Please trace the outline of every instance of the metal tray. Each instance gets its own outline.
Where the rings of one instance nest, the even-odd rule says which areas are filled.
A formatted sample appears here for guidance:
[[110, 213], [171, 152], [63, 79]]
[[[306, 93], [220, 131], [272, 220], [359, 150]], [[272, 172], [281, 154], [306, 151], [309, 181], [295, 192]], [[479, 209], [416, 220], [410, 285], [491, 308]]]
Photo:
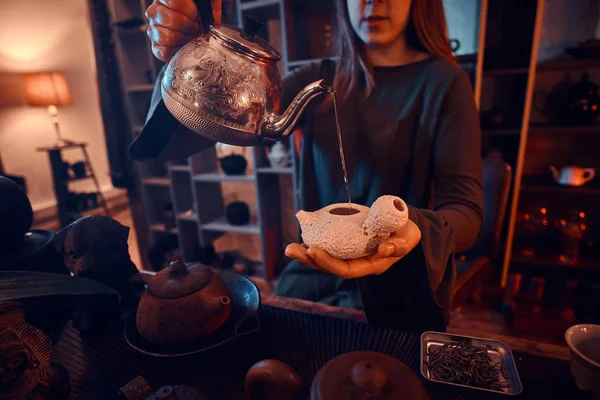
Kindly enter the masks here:
[[[475, 390], [499, 394], [512, 395], [519, 395], [522, 391], [522, 385], [514, 360], [511, 349], [505, 343], [495, 340], [450, 334], [438, 332], [428, 331], [421, 334], [421, 373], [423, 377], [432, 382]], [[428, 353], [435, 350], [443, 345], [452, 342], [466, 342], [474, 346], [488, 349], [488, 353], [494, 363], [501, 361], [505, 369], [508, 378], [506, 379], [500, 374], [500, 381], [510, 383], [510, 387], [499, 391], [459, 384], [451, 383], [435, 379], [430, 374], [425, 363], [427, 362]]]

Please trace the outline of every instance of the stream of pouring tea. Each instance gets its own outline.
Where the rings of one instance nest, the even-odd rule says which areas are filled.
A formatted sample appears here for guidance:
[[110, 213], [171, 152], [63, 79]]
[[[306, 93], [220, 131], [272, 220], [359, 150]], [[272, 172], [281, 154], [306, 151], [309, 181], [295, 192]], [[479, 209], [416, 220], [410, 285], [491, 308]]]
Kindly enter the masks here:
[[336, 125], [338, 140], [338, 144], [341, 160], [342, 167], [344, 176], [344, 181], [347, 195], [348, 199], [348, 211], [350, 215], [352, 208], [352, 203], [349, 188], [348, 178], [345, 160], [345, 154], [343, 149], [343, 145], [340, 126], [335, 92], [332, 91], [331, 94], [333, 99], [333, 103], [335, 116]]

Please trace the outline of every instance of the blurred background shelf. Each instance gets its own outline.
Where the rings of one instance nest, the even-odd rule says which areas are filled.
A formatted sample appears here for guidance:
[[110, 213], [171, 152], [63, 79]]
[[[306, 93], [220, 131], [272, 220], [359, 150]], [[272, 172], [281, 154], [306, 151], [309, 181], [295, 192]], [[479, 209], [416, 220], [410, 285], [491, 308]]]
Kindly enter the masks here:
[[194, 180], [200, 182], [245, 182], [250, 183], [255, 181], [254, 175], [245, 174], [243, 175], [226, 175], [225, 173], [217, 172], [208, 172], [194, 175]]
[[228, 222], [225, 217], [220, 217], [208, 223], [202, 224], [200, 226], [201, 229], [205, 230], [221, 232], [225, 232], [238, 233], [252, 235], [259, 235], [261, 231], [259, 226], [257, 224], [239, 225], [233, 225]]
[[526, 255], [518, 254], [513, 254], [511, 258], [513, 263], [527, 266], [533, 268], [556, 267], [600, 271], [600, 260], [585, 259], [583, 258], [576, 261], [567, 261], [560, 258], [560, 256], [540, 255], [524, 256]]

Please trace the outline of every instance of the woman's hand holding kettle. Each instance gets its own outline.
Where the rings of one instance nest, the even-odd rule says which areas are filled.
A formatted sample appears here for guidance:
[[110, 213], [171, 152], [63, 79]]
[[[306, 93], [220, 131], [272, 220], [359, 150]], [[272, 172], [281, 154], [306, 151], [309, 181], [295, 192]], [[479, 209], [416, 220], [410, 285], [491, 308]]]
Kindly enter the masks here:
[[167, 64], [180, 48], [194, 38], [205, 32], [202, 19], [199, 15], [198, 8], [205, 3], [210, 3], [215, 24], [220, 24], [222, 16], [222, 0], [154, 0], [152, 4], [148, 7], [145, 14], [148, 21], [147, 33], [151, 41], [153, 55]]

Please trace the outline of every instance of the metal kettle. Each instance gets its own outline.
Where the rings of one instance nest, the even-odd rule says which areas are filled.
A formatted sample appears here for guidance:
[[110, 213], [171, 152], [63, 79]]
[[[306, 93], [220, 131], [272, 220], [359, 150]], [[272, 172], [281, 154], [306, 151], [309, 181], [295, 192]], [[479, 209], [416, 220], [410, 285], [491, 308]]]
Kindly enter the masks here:
[[[286, 110], [279, 114], [283, 89], [282, 80], [276, 66], [282, 56], [264, 40], [255, 34], [261, 23], [248, 17], [243, 29], [223, 24], [209, 26], [209, 31], [185, 44], [168, 63], [161, 84], [162, 98], [169, 112], [182, 124], [194, 132], [217, 142], [241, 146], [249, 146], [257, 144], [265, 139], [276, 140], [290, 134], [299, 117], [309, 102], [317, 95], [334, 91], [321, 80], [316, 81], [303, 88], [295, 97]], [[210, 2], [204, 0], [203, 8]]]

